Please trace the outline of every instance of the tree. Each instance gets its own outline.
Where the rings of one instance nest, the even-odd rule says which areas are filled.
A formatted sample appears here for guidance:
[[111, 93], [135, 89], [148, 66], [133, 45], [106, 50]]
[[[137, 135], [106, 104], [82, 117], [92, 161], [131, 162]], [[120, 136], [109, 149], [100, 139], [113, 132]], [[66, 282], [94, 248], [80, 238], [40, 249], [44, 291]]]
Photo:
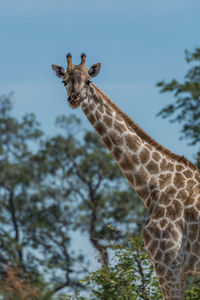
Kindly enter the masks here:
[[[196, 48], [194, 52], [185, 51], [186, 57], [186, 61], [191, 64], [191, 67], [187, 73], [186, 73], [184, 82], [179, 82], [175, 79], [172, 79], [168, 84], [163, 81], [158, 82], [157, 85], [160, 89], [160, 93], [169, 92], [173, 92], [176, 101], [166, 106], [157, 114], [163, 118], [172, 117], [171, 122], [178, 122], [182, 124], [181, 133], [182, 131], [182, 138], [185, 137], [189, 139], [191, 145], [197, 144], [200, 140], [200, 63], [199, 65], [200, 57], [200, 48]], [[197, 158], [197, 163], [200, 168], [200, 163]], [[198, 157], [200, 157], [200, 153], [198, 153]]]
[[[110, 231], [108, 224], [117, 227], [117, 226], [130, 227], [136, 232], [146, 220], [146, 215], [138, 197], [128, 186], [121, 172], [101, 141], [94, 132], [88, 131], [82, 132], [82, 136], [81, 141], [75, 138], [77, 130], [80, 135], [81, 129], [80, 119], [70, 116], [69, 118], [62, 116], [57, 119], [57, 124], [65, 130], [65, 134], [56, 136], [49, 140], [44, 146], [43, 153], [45, 153], [44, 160], [49, 160], [44, 163], [50, 167], [53, 165], [55, 178], [60, 182], [64, 182], [63, 188], [71, 192], [69, 196], [74, 206], [73, 209], [73, 215], [72, 230], [80, 230], [89, 234], [89, 238], [93, 246], [100, 254], [103, 265], [108, 265], [108, 254], [106, 248], [106, 239], [119, 239], [121, 235], [120, 230]], [[138, 217], [139, 213], [141, 217], [139, 222]]]
[[[101, 262], [104, 266], [108, 265], [108, 241], [123, 238], [120, 230], [111, 231], [109, 225], [125, 229], [132, 228], [136, 233], [145, 219], [143, 206], [138, 205], [139, 201], [137, 197], [128, 186], [117, 166], [95, 133], [81, 130], [80, 120], [72, 116], [66, 117], [62, 116], [57, 119], [57, 125], [62, 128], [65, 132], [49, 138], [45, 137], [34, 115], [29, 113], [19, 121], [11, 115], [12, 104], [7, 96], [1, 96], [0, 101], [0, 166], [2, 171], [0, 175], [0, 238], [0, 265], [1, 269], [0, 276], [1, 283], [5, 282], [9, 278], [7, 264], [10, 270], [16, 270], [15, 277], [19, 276], [18, 281], [22, 283], [21, 274], [29, 274], [30, 284], [39, 287], [43, 286], [41, 299], [50, 299], [65, 287], [77, 288], [82, 286], [78, 281], [86, 270], [78, 268], [76, 263], [88, 260], [83, 254], [77, 254], [71, 243], [73, 232], [81, 231], [87, 233], [92, 244], [99, 253]], [[138, 220], [138, 214], [142, 215], [142, 219]], [[45, 281], [50, 284], [45, 286]]]
[[[103, 267], [94, 272], [88, 273], [88, 276], [81, 282], [89, 287], [90, 293], [89, 298], [81, 296], [78, 290], [70, 295], [66, 295], [65, 300], [85, 300], [89, 299], [96, 300], [116, 300], [114, 299], [123, 300], [161, 300], [162, 298], [159, 287], [157, 278], [151, 262], [144, 248], [144, 245], [142, 237], [132, 237], [129, 232], [126, 237], [129, 243], [123, 244], [114, 244], [110, 246], [113, 252], [112, 260], [110, 266], [107, 268]], [[193, 287], [185, 291], [185, 300], [199, 300], [200, 290], [199, 286], [193, 286]]]

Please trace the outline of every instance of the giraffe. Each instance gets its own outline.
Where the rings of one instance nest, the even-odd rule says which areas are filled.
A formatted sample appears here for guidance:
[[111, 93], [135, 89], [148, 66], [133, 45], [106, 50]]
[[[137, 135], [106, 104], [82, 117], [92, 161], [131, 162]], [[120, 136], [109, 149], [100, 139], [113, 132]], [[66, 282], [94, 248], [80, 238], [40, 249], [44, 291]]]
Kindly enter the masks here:
[[96, 76], [99, 72], [101, 67], [101, 63], [93, 64], [88, 71], [86, 64], [86, 54], [81, 54], [81, 63], [77, 65], [72, 64], [72, 57], [69, 52], [67, 55], [67, 70], [58, 65], [52, 65], [52, 69], [57, 76], [61, 78], [65, 86], [68, 96], [68, 103], [73, 108], [77, 108], [80, 106], [86, 116], [100, 137], [115, 159], [121, 170], [146, 207], [149, 213], [149, 218], [143, 230], [143, 237], [146, 250], [154, 266], [157, 275], [164, 300], [183, 300], [185, 280], [188, 275], [200, 276], [200, 174], [199, 169], [183, 156], [176, 155], [158, 143], [152, 138], [133, 121], [97, 87], [92, 83], [91, 78]]

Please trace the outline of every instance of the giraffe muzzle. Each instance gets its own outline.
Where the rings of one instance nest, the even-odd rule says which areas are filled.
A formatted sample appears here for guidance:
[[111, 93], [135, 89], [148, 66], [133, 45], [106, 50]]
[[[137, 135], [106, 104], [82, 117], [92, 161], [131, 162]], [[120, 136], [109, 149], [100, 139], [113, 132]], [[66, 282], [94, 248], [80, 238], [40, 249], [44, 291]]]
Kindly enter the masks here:
[[73, 93], [68, 97], [68, 101], [69, 105], [73, 108], [77, 108], [79, 106], [80, 102], [80, 93]]

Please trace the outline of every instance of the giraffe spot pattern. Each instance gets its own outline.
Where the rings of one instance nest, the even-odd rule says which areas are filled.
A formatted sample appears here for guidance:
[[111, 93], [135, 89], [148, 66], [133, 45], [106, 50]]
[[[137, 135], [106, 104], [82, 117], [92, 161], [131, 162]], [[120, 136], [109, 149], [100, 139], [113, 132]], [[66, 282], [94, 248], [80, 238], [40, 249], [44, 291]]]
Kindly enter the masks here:
[[136, 152], [139, 148], [140, 147], [140, 143], [138, 138], [136, 136], [130, 135], [126, 135], [126, 138], [125, 136], [127, 146], [132, 150]]
[[110, 134], [110, 138], [115, 145], [122, 146], [123, 144], [123, 138], [114, 131], [111, 131]]
[[122, 152], [121, 148], [117, 147], [115, 147], [112, 153], [113, 153], [113, 154], [117, 161], [119, 161], [121, 158]]
[[109, 137], [107, 136], [103, 138], [103, 141], [110, 151], [112, 148], [112, 143]]
[[96, 120], [95, 119], [93, 115], [91, 114], [90, 113], [87, 117], [91, 124], [94, 124]]
[[103, 124], [99, 123], [98, 123], [94, 126], [96, 130], [99, 134], [99, 135], [103, 136], [107, 131], [105, 126]]
[[184, 187], [185, 179], [182, 174], [178, 173], [177, 172], [174, 176], [173, 181], [174, 185], [178, 188], [180, 188]]
[[173, 172], [174, 170], [174, 166], [170, 161], [169, 163], [166, 159], [162, 159], [162, 160], [160, 164], [160, 170], [164, 172], [168, 172], [166, 171]]
[[147, 188], [145, 187], [139, 190], [137, 190], [137, 193], [140, 198], [144, 200], [146, 200], [144, 199], [148, 196], [149, 192]]
[[166, 209], [166, 217], [169, 219], [174, 220], [178, 218], [182, 215], [182, 206], [180, 202], [176, 200], [174, 200]]
[[146, 167], [149, 173], [152, 174], [158, 174], [159, 172], [158, 164], [153, 161], [150, 161], [147, 165]]
[[197, 219], [198, 215], [197, 211], [192, 207], [187, 208], [186, 206], [185, 211], [185, 220], [186, 218], [187, 222], [191, 222]]
[[142, 151], [141, 150], [139, 157], [140, 155], [140, 159], [143, 164], [144, 164], [148, 161], [150, 157], [150, 153], [148, 149], [147, 148], [143, 148]]
[[121, 123], [117, 121], [115, 121], [114, 126], [115, 128], [120, 134], [126, 131], [126, 127]]
[[137, 173], [136, 181], [136, 185], [138, 186], [142, 186], [146, 184], [148, 177], [148, 176], [143, 167], [141, 167]]
[[189, 170], [185, 170], [183, 173], [186, 178], [192, 178], [193, 176], [192, 172], [190, 171], [192, 170], [187, 169]]
[[159, 186], [161, 190], [165, 187], [171, 183], [172, 179], [172, 174], [170, 173], [167, 173], [159, 175], [158, 179], [159, 183]]
[[112, 126], [112, 118], [106, 115], [105, 115], [103, 119], [104, 121], [104, 122], [108, 128], [111, 128]]
[[132, 154], [130, 158], [131, 160], [134, 165], [138, 165], [140, 163], [137, 155], [133, 154]]
[[99, 111], [97, 110], [96, 109], [95, 115], [97, 120], [99, 120], [101, 117], [101, 115]]
[[176, 165], [176, 171], [179, 172], [183, 171], [184, 169], [184, 168], [181, 164], [177, 164], [179, 165]]
[[154, 151], [152, 154], [152, 158], [157, 162], [159, 162], [161, 158], [160, 154], [159, 153]]
[[128, 156], [129, 155], [124, 154], [123, 157], [122, 161], [119, 163], [121, 168], [126, 171], [127, 170], [131, 170], [133, 169], [132, 164]]

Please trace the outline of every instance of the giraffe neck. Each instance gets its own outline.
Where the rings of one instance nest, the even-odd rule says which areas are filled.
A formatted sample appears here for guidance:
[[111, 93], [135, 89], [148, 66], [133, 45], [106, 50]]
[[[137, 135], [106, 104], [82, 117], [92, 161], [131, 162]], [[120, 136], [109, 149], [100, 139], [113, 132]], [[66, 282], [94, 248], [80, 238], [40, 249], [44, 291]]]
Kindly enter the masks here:
[[157, 143], [141, 129], [124, 113], [93, 84], [90, 85], [88, 98], [81, 103], [82, 109], [86, 116], [116, 160], [123, 173], [139, 196], [143, 201], [149, 212], [152, 214], [159, 200], [162, 196], [164, 190], [168, 185], [171, 178], [176, 167], [181, 164], [180, 161], [185, 159], [174, 154]]

